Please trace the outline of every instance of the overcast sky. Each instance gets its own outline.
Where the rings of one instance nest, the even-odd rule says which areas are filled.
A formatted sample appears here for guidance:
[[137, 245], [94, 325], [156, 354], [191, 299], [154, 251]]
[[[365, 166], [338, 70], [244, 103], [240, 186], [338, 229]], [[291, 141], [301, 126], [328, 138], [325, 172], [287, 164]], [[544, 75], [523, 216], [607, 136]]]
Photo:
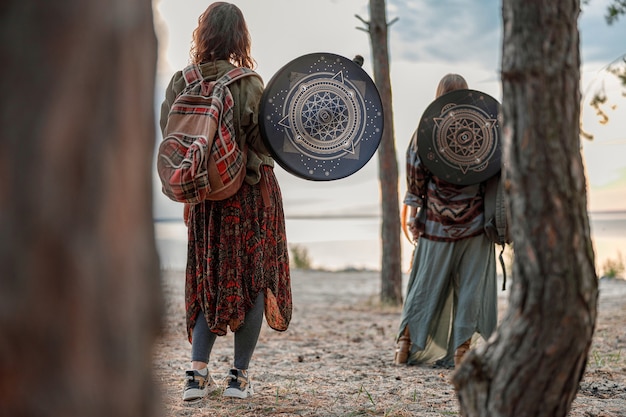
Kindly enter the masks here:
[[[497, 0], [478, 0], [471, 2], [463, 0], [387, 0], [388, 20], [399, 18], [390, 28], [390, 52], [395, 136], [400, 170], [400, 197], [404, 196], [404, 151], [423, 111], [433, 99], [437, 81], [448, 72], [456, 72], [465, 76], [471, 88], [483, 91], [502, 101], [499, 75], [502, 33], [501, 22], [501, 3]], [[258, 64], [257, 72], [267, 81], [285, 64], [302, 55], [315, 52], [330, 52], [348, 57], [360, 54], [365, 57], [364, 69], [372, 75], [369, 38], [365, 32], [356, 28], [365, 26], [354, 15], [369, 19], [368, 2], [364, 0], [238, 0], [233, 2], [241, 8], [248, 23], [253, 42], [252, 53]], [[611, 123], [604, 127], [597, 125], [590, 109], [583, 107], [585, 127], [597, 136], [593, 142], [584, 141], [584, 155], [588, 168], [588, 178], [591, 185], [590, 210], [626, 210], [626, 102], [617, 86], [610, 93], [619, 105], [611, 114]], [[379, 214], [378, 164], [375, 156], [366, 166], [351, 177], [331, 182], [315, 182], [299, 179], [280, 169], [276, 169], [283, 191], [287, 215], [362, 214]], [[592, 0], [583, 9], [580, 20], [583, 92], [612, 80], [601, 70], [626, 53], [626, 18], [610, 26], [603, 20], [608, 0]], [[211, 2], [193, 0], [155, 0], [155, 18], [160, 46], [159, 69], [159, 82], [156, 99], [159, 104], [162, 99], [162, 89], [174, 71], [187, 65], [191, 35], [199, 16]], [[155, 208], [155, 217], [167, 217], [180, 213], [179, 206], [159, 195]]]

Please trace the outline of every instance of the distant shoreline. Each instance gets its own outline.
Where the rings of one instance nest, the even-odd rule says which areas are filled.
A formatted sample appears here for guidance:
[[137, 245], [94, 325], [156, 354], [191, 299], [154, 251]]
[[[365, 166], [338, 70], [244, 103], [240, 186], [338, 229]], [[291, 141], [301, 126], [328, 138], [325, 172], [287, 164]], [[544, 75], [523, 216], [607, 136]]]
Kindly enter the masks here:
[[[290, 245], [298, 245], [306, 248], [313, 267], [317, 269], [340, 270], [352, 269], [361, 270], [380, 270], [381, 266], [382, 247], [380, 231], [382, 218], [364, 213], [351, 216], [330, 215], [304, 216], [306, 215], [286, 216], [287, 235]], [[602, 275], [606, 264], [626, 254], [626, 210], [589, 212], [589, 227], [595, 255], [595, 263], [598, 275]], [[187, 252], [187, 235], [188, 231], [181, 218], [164, 217], [153, 221], [157, 246], [161, 261], [161, 266], [166, 268], [183, 269], [186, 264]], [[401, 261], [403, 271], [409, 270], [414, 246], [406, 239], [401, 240]]]
[[[381, 214], [296, 214], [292, 215], [285, 215], [286, 220], [335, 220], [358, 219], [376, 219], [381, 218]], [[626, 217], [626, 209], [622, 210], [607, 210], [591, 211], [587, 213], [592, 217], [597, 216], [622, 216]], [[157, 223], [178, 222], [182, 221], [182, 216], [179, 218], [155, 218], [153, 221]]]

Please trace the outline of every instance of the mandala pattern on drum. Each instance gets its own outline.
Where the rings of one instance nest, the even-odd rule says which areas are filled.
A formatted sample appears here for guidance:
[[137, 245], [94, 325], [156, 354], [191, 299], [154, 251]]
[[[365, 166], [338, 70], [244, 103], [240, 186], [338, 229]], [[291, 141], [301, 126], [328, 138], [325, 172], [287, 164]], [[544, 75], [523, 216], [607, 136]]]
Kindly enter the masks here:
[[441, 179], [455, 184], [466, 185], [482, 182], [496, 174], [501, 169], [500, 104], [490, 96], [480, 91], [465, 89], [451, 92], [439, 97], [428, 106], [421, 118], [417, 132], [418, 152], [421, 160], [433, 174]]
[[298, 58], [281, 69], [268, 84], [261, 101], [259, 121], [262, 135], [276, 161], [290, 173], [311, 180], [334, 180], [350, 175], [366, 164], [376, 150], [381, 139], [383, 122], [382, 105], [378, 92], [368, 75], [354, 61], [332, 54], [311, 54]]
[[288, 92], [282, 112], [286, 115], [279, 123], [285, 130], [293, 148], [292, 152], [300, 152], [308, 157], [322, 159], [334, 159], [355, 154], [363, 130], [366, 126], [361, 122], [363, 118], [364, 106], [363, 99], [356, 88], [344, 79], [342, 72], [332, 75], [327, 73], [328, 78], [320, 78], [319, 74], [305, 76]]
[[477, 107], [466, 105], [451, 105], [446, 108], [441, 116], [434, 118], [435, 126], [433, 134], [436, 145], [435, 149], [442, 162], [465, 173], [470, 170], [477, 171], [484, 170], [495, 149], [495, 132], [493, 128], [498, 121], [491, 118]]

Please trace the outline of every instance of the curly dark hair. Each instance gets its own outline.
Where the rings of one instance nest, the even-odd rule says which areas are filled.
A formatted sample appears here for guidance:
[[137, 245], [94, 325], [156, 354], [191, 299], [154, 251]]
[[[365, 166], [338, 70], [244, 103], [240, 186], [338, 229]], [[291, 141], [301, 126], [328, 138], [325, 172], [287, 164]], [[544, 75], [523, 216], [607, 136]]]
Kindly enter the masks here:
[[255, 65], [254, 59], [250, 56], [251, 38], [245, 20], [241, 11], [236, 5], [224, 2], [213, 2], [198, 19], [198, 27], [193, 31], [192, 45], [190, 53], [192, 62], [198, 64], [222, 59], [227, 60], [238, 66], [253, 69]]

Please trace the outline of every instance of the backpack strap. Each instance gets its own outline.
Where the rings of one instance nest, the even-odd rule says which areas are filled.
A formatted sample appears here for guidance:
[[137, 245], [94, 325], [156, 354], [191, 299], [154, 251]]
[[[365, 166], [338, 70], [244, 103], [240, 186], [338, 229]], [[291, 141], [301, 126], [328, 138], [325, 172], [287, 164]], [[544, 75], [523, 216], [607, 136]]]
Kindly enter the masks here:
[[183, 76], [185, 80], [186, 86], [188, 86], [203, 79], [202, 74], [198, 65], [196, 64], [192, 64], [183, 69]]
[[501, 221], [507, 219], [498, 218], [496, 221], [496, 216], [503, 216], [504, 211], [503, 202], [499, 198], [504, 190], [500, 187], [501, 175], [502, 174], [498, 173], [486, 181], [484, 191], [484, 218], [486, 222], [492, 219], [495, 221], [496, 232], [498, 242], [493, 242], [497, 245], [500, 245], [501, 249], [498, 256], [503, 274], [503, 280], [502, 291], [506, 290], [506, 285], [507, 277], [505, 263], [503, 257], [506, 241], [507, 240], [501, 237], [504, 236], [504, 231], [501, 226]]
[[498, 188], [498, 184], [500, 180], [500, 174], [496, 174], [485, 182], [484, 195], [484, 215], [485, 221], [487, 221], [494, 218], [496, 214], [496, 203]]
[[503, 273], [503, 282], [502, 291], [504, 291], [506, 287], [506, 280], [507, 280], [505, 264], [503, 258], [503, 253], [507, 242], [506, 223], [507, 225], [506, 216], [506, 209], [504, 206], [503, 187], [500, 186], [501, 178], [498, 178], [498, 186], [496, 189], [496, 196], [494, 217], [498, 235], [501, 239], [500, 242], [501, 250], [499, 256], [501, 266]]
[[499, 257], [500, 264], [503, 272], [503, 280], [502, 291], [505, 291], [506, 287], [507, 278], [506, 271], [505, 263], [503, 257], [505, 247], [504, 243], [503, 245], [502, 243], [500, 252]]
[[244, 77], [249, 76], [257, 76], [260, 80], [260, 76], [254, 71], [248, 68], [241, 67], [237, 67], [232, 69], [222, 76], [217, 82], [222, 84], [222, 85], [226, 86]]

